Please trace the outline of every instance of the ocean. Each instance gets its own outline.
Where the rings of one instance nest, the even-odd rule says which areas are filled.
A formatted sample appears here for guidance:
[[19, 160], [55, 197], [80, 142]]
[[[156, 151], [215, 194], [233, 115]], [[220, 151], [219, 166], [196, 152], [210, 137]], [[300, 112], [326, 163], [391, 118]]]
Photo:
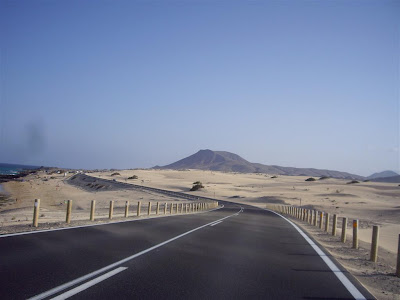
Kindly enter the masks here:
[[0, 175], [15, 175], [24, 170], [28, 170], [40, 168], [37, 166], [22, 165], [10, 164], [0, 163]]

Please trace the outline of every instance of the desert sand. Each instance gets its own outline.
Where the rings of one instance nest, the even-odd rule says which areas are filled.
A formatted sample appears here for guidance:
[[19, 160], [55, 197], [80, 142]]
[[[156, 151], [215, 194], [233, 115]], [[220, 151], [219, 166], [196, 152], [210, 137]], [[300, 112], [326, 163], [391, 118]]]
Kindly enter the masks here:
[[[339, 243], [331, 238], [328, 244], [326, 233], [319, 242], [323, 245], [362, 282], [367, 285], [378, 299], [400, 299], [400, 279], [389, 274], [394, 271], [400, 230], [400, 186], [395, 183], [386, 183], [364, 182], [348, 184], [349, 180], [335, 179], [331, 178], [313, 181], [304, 181], [309, 177], [299, 176], [275, 176], [271, 174], [256, 174], [230, 173], [195, 170], [139, 170], [116, 171], [121, 175], [111, 176], [112, 172], [95, 172], [87, 175], [124, 182], [129, 182], [145, 186], [187, 193], [266, 208], [272, 204], [282, 204], [306, 207], [348, 218], [350, 222], [354, 219], [358, 219], [360, 223], [359, 239], [366, 250], [370, 245], [373, 225], [379, 225], [381, 229], [380, 238], [380, 249], [381, 263], [377, 265], [366, 263], [354, 263], [369, 260], [359, 253], [351, 250], [335, 252]], [[31, 224], [34, 198], [41, 198], [41, 213], [40, 222], [58, 222], [61, 227], [65, 218], [66, 200], [73, 200], [72, 221], [88, 220], [91, 199], [96, 201], [96, 217], [106, 219], [110, 199], [115, 201], [115, 214], [122, 217], [125, 201], [129, 201], [133, 205], [139, 201], [143, 203], [152, 202], [180, 201], [167, 196], [131, 190], [105, 191], [87, 191], [67, 183], [68, 178], [61, 174], [48, 175], [42, 171], [37, 174], [26, 177], [23, 182], [11, 182], [3, 183], [3, 188], [9, 195], [9, 199], [0, 208], [0, 223], [2, 227], [0, 233], [10, 232], [9, 228], [15, 230], [15, 225]], [[201, 181], [205, 188], [194, 192], [189, 192], [194, 181]], [[315, 237], [322, 235], [317, 229], [301, 225]], [[375, 279], [386, 272], [385, 280]], [[127, 180], [132, 174], [139, 177], [134, 180]], [[350, 241], [352, 231], [348, 230]]]

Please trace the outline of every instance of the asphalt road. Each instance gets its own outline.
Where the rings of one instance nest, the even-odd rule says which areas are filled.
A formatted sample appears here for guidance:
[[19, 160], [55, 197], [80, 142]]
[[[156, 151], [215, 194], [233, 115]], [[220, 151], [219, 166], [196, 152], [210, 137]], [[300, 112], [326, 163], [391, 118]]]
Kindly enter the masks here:
[[[0, 237], [0, 299], [65, 299], [69, 297], [73, 299], [324, 299], [372, 299], [374, 298], [330, 257], [319, 254], [291, 223], [275, 213], [252, 207], [220, 202], [224, 207], [217, 210], [191, 215], [174, 216], [89, 227], [4, 237]], [[341, 269], [333, 271], [323, 259], [327, 259]]]

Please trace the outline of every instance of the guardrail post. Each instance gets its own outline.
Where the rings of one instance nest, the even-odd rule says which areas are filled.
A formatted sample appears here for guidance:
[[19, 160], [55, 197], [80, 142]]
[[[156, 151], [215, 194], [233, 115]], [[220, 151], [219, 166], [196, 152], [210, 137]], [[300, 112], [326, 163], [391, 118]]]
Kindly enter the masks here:
[[156, 215], [160, 214], [159, 213], [159, 206], [160, 208], [159, 202], [157, 202], [156, 207]]
[[317, 226], [317, 217], [318, 211], [316, 210], [314, 210], [314, 214], [313, 219], [314, 217], [313, 221], [313, 225], [316, 226]]
[[399, 233], [398, 243], [398, 247], [397, 260], [396, 275], [398, 277], [400, 277], [400, 235]]
[[171, 203], [170, 206], [170, 214], [174, 213], [173, 212], [173, 203]]
[[329, 225], [330, 217], [329, 213], [326, 213], [325, 216], [325, 232], [328, 232], [329, 228]]
[[71, 218], [72, 204], [72, 200], [68, 200], [67, 203], [66, 221], [67, 224], [70, 224]]
[[347, 228], [347, 222], [348, 220], [345, 216], [342, 220], [342, 229], [341, 238], [341, 242], [344, 243], [346, 242]]
[[319, 228], [322, 229], [323, 227], [323, 220], [324, 212], [320, 212], [320, 219], [319, 223], [320, 221]]
[[377, 260], [378, 249], [379, 237], [379, 226], [373, 226], [372, 241], [371, 248], [371, 252], [370, 259], [372, 262], [376, 262]]
[[35, 199], [34, 204], [33, 222], [33, 226], [36, 227], [38, 227], [38, 222], [40, 206], [40, 199]]
[[359, 221], [357, 220], [353, 220], [353, 246], [351, 246], [355, 249], [358, 249], [358, 229]]
[[182, 215], [184, 213], [184, 209], [182, 208], [184, 208], [184, 204], [182, 202], [181, 205], [181, 207], [180, 211]]
[[149, 202], [148, 205], [148, 216], [150, 216], [151, 212], [151, 202]]
[[166, 215], [167, 211], [167, 203], [165, 203], [164, 210], [164, 215]]
[[109, 214], [109, 219], [112, 219], [113, 215], [113, 213], [114, 201], [110, 201]]
[[141, 201], [138, 201], [137, 212], [137, 213], [138, 218], [141, 214]]
[[95, 200], [92, 200], [91, 203], [90, 217], [90, 221], [94, 221], [95, 219]]
[[332, 236], [336, 236], [337, 226], [337, 216], [335, 213], [333, 217], [332, 232]]
[[129, 201], [126, 201], [125, 206], [125, 218], [127, 218], [129, 214]]

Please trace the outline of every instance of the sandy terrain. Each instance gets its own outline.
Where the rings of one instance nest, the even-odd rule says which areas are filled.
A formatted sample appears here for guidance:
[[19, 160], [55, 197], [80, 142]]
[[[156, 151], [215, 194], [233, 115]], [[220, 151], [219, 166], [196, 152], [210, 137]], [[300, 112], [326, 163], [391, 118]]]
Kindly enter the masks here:
[[[319, 180], [312, 182], [305, 182], [308, 177], [298, 176], [278, 176], [278, 178], [270, 178], [274, 175], [229, 173], [193, 170], [187, 171], [161, 170], [135, 170], [133, 171], [121, 171], [117, 180], [123, 181], [125, 177], [134, 172], [139, 178], [137, 184], [182, 192], [188, 192], [194, 181], [201, 181], [206, 188], [193, 193], [203, 196], [263, 207], [268, 203], [279, 203], [314, 208], [332, 214], [336, 214], [340, 217], [348, 217], [350, 221], [357, 218], [360, 222], [360, 239], [370, 243], [372, 233], [372, 225], [381, 225], [380, 245], [389, 251], [397, 252], [398, 238], [400, 231], [400, 186], [395, 183], [362, 182], [357, 184], [346, 184], [350, 180], [334, 179]], [[100, 173], [94, 173], [93, 176], [110, 177]]]
[[[369, 263], [364, 252], [341, 247], [338, 248], [338, 241], [329, 239], [325, 234], [320, 242], [337, 258], [344, 257], [341, 262], [380, 299], [400, 299], [400, 279], [393, 276], [396, 260], [398, 240], [400, 232], [400, 185], [393, 183], [384, 183], [364, 182], [353, 184], [346, 184], [350, 180], [331, 179], [317, 180], [313, 182], [305, 182], [308, 177], [296, 176], [279, 176], [274, 179], [272, 174], [247, 174], [192, 170], [177, 171], [173, 170], [123, 170], [116, 176], [111, 176], [112, 172], [97, 172], [88, 175], [109, 179], [180, 192], [185, 192], [207, 197], [264, 207], [272, 203], [302, 206], [349, 218], [349, 224], [353, 218], [360, 221], [360, 238], [365, 249], [368, 249], [372, 233], [372, 224], [381, 226], [379, 260], [377, 265]], [[27, 176], [24, 182], [8, 182], [3, 184], [4, 190], [10, 194], [10, 199], [0, 207], [0, 216], [1, 232], [6, 232], [7, 225], [30, 224], [32, 219], [33, 198], [41, 198], [41, 222], [62, 222], [65, 218], [65, 200], [73, 200], [73, 220], [87, 220], [89, 215], [90, 200], [96, 200], [97, 216], [107, 218], [109, 200], [115, 200], [116, 214], [122, 215], [124, 203], [128, 200], [133, 204], [140, 200], [144, 203], [160, 201], [177, 201], [166, 196], [130, 190], [106, 191], [86, 191], [66, 183], [64, 175], [48, 175], [40, 171], [40, 174]], [[195, 192], [189, 191], [194, 181], [201, 181], [205, 188]], [[310, 232], [317, 238], [321, 233], [311, 228]], [[137, 180], [126, 180], [133, 175], [139, 176]], [[349, 234], [348, 240], [351, 240], [351, 230], [348, 230]], [[338, 225], [342, 224], [339, 218]]]
[[[105, 191], [88, 191], [69, 184], [65, 181], [73, 174], [66, 176], [58, 174], [47, 175], [45, 172], [40, 172], [36, 175], [30, 175], [24, 178], [24, 182], [14, 181], [7, 182], [2, 184], [4, 191], [9, 194], [9, 199], [0, 200], [0, 233], [18, 230], [18, 228], [13, 228], [8, 230], [9, 226], [23, 225], [30, 225], [32, 222], [34, 198], [40, 199], [40, 213], [39, 222], [42, 228], [44, 223], [63, 222], [65, 219], [67, 200], [72, 200], [72, 214], [71, 221], [81, 221], [89, 219], [91, 201], [96, 199], [96, 219], [104, 218], [108, 218], [109, 204], [112, 199], [114, 202], [114, 219], [123, 216], [126, 201], [130, 201], [130, 215], [136, 214], [137, 202], [142, 201], [142, 215], [150, 202], [154, 203], [159, 202], [163, 203], [180, 202], [181, 200], [163, 195], [147, 192], [137, 191], [126, 189], [121, 190]], [[25, 230], [26, 226], [20, 227]]]

